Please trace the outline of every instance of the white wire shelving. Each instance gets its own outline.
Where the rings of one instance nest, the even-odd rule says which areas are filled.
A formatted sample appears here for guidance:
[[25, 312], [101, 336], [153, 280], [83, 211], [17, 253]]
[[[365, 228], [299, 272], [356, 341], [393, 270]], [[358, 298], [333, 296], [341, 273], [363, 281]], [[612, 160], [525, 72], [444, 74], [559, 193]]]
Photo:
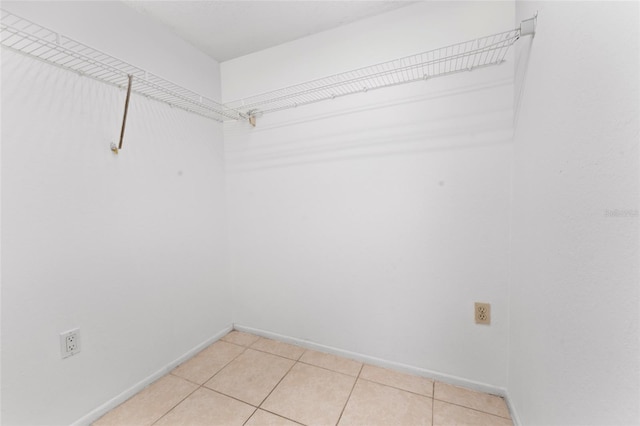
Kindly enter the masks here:
[[0, 43], [4, 47], [122, 88], [127, 87], [129, 74], [133, 76], [132, 92], [220, 121], [247, 119], [254, 127], [256, 117], [264, 114], [367, 91], [409, 83], [500, 64], [504, 62], [510, 47], [522, 36], [535, 34], [537, 15], [522, 22], [519, 28], [393, 60], [251, 96], [224, 104], [219, 103], [100, 51], [4, 10], [0, 8]]
[[500, 64], [504, 62], [509, 49], [521, 36], [535, 34], [537, 15], [522, 22], [519, 28], [393, 60], [275, 90], [227, 103], [226, 105], [239, 111], [255, 125], [255, 117], [262, 114], [300, 106], [376, 89], [414, 82]]
[[235, 120], [240, 118], [239, 113], [226, 106], [121, 60], [4, 10], [0, 8], [0, 44], [4, 47], [91, 78], [123, 88], [127, 87], [129, 74], [133, 76], [132, 92], [133, 92], [218, 121]]
[[520, 36], [520, 28], [492, 35], [385, 62], [279, 89], [227, 103], [232, 108], [243, 111], [243, 115], [257, 115], [286, 109], [371, 90], [419, 81], [503, 63], [509, 48]]

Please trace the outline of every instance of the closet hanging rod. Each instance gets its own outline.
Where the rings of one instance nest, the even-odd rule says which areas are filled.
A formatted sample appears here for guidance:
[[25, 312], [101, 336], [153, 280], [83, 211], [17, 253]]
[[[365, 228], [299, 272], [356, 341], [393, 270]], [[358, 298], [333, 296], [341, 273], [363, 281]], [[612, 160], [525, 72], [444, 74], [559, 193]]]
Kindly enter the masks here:
[[262, 114], [287, 109], [348, 95], [452, 74], [500, 64], [504, 61], [509, 48], [522, 36], [535, 34], [536, 16], [523, 21], [518, 28], [405, 57], [353, 70], [244, 98], [225, 104], [241, 112], [242, 116], [249, 119], [252, 125], [255, 125], [255, 117]]
[[240, 118], [240, 113], [226, 106], [121, 60], [4, 10], [0, 8], [0, 44], [9, 49], [94, 79], [122, 88], [127, 88], [129, 75], [133, 76], [132, 92], [200, 115], [217, 121], [236, 120]]

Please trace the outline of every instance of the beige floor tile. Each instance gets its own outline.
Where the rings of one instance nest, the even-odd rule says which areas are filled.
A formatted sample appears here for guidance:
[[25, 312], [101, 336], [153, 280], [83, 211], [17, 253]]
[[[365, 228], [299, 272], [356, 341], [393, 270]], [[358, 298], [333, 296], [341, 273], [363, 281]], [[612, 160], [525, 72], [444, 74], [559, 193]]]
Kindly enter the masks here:
[[337, 422], [354, 384], [356, 378], [302, 363], [297, 363], [284, 378], [262, 405], [264, 409], [301, 423], [308, 425], [335, 425]]
[[275, 355], [248, 349], [235, 359], [205, 384], [205, 386], [253, 405], [259, 406], [293, 365], [295, 361], [287, 359]]
[[217, 341], [180, 366], [173, 370], [172, 374], [176, 375], [196, 383], [202, 384], [212, 377], [216, 373], [245, 350], [243, 347], [225, 342]]
[[258, 350], [294, 360], [298, 360], [305, 350], [304, 348], [297, 346], [265, 338], [261, 338], [251, 345], [252, 349]]
[[307, 350], [302, 356], [299, 361], [349, 375], [354, 376], [358, 376], [363, 363], [331, 354], [311, 350]]
[[434, 400], [433, 426], [512, 426], [511, 420], [506, 418], [501, 417], [486, 413], [437, 400]]
[[300, 424], [284, 418], [265, 411], [258, 409], [245, 425], [246, 426], [297, 426]]
[[125, 425], [129, 426], [150, 425], [165, 414], [196, 389], [197, 385], [180, 378], [170, 375], [166, 375], [149, 386], [119, 406], [109, 412], [104, 416], [94, 423], [94, 426], [108, 426], [112, 425], [117, 426]]
[[509, 410], [503, 398], [498, 396], [483, 393], [460, 387], [454, 386], [439, 382], [435, 382], [435, 387], [434, 398], [443, 401], [448, 402], [492, 414], [506, 418], [510, 418]]
[[208, 425], [241, 426], [253, 413], [255, 408], [241, 402], [201, 387], [161, 419], [154, 426]]
[[339, 423], [340, 426], [360, 425], [365, 426], [407, 425], [416, 426], [422, 425], [430, 426], [432, 421], [432, 398], [419, 395], [365, 380], [358, 380]]
[[433, 381], [426, 378], [398, 372], [371, 365], [365, 365], [360, 373], [360, 377], [377, 383], [383, 384], [419, 394], [429, 396], [433, 396]]
[[243, 346], [249, 346], [259, 339], [260, 337], [252, 334], [233, 330], [229, 333], [220, 339], [221, 340]]

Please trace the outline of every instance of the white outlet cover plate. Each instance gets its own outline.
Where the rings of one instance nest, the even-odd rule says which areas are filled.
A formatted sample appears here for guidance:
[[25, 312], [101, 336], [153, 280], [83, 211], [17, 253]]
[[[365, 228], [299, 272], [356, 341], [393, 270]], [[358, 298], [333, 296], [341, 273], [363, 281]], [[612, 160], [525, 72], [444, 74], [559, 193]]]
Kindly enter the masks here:
[[[79, 328], [74, 329], [70, 330], [60, 333], [60, 344], [61, 356], [63, 359], [79, 353], [81, 348], [80, 343], [80, 337]], [[70, 337], [74, 338], [75, 347], [69, 351], [67, 344], [67, 339]]]

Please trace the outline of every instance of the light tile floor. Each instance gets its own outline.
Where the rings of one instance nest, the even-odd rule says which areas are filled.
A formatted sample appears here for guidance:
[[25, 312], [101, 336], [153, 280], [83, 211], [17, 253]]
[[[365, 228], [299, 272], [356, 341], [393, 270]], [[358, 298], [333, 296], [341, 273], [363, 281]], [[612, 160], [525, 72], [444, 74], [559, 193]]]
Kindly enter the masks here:
[[500, 426], [513, 425], [503, 398], [374, 366], [237, 331], [233, 331], [199, 353], [95, 422], [94, 426], [183, 425], [265, 426], [270, 425], [361, 425], [365, 426], [386, 425], [412, 426], [417, 425], [496, 425]]

